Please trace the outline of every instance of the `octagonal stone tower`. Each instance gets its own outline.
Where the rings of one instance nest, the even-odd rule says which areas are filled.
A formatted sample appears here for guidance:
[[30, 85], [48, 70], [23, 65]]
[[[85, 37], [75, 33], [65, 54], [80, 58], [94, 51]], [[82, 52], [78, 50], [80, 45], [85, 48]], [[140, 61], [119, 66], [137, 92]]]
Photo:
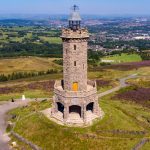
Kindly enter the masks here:
[[71, 125], [84, 125], [91, 124], [91, 123], [94, 119], [99, 118], [102, 116], [102, 112], [100, 108], [99, 109], [97, 90], [96, 83], [95, 81], [91, 81], [87, 79], [87, 45], [89, 37], [89, 34], [86, 28], [81, 28], [81, 18], [78, 11], [78, 7], [74, 4], [73, 9], [73, 10], [70, 16], [69, 21], [69, 27], [65, 29], [62, 29], [62, 36], [61, 36], [63, 43], [63, 80], [61, 81], [56, 81], [54, 87], [54, 92], [55, 94], [53, 98], [53, 103], [51, 115], [55, 120], [59, 121], [64, 124]]

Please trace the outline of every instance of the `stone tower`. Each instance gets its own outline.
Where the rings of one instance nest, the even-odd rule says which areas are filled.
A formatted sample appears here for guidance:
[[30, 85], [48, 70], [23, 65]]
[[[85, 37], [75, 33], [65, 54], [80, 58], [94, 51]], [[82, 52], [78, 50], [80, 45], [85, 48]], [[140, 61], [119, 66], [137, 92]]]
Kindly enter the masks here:
[[54, 119], [64, 124], [71, 125], [86, 125], [91, 123], [93, 119], [99, 118], [103, 115], [99, 107], [98, 100], [96, 82], [94, 81], [87, 80], [87, 45], [89, 37], [89, 34], [86, 28], [81, 28], [81, 18], [78, 9], [79, 8], [75, 5], [74, 4], [72, 12], [69, 18], [69, 24], [68, 28], [64, 29], [62, 29], [62, 33], [61, 37], [63, 42], [63, 80], [61, 81], [56, 81], [54, 87], [54, 93], [52, 110], [51, 114]]

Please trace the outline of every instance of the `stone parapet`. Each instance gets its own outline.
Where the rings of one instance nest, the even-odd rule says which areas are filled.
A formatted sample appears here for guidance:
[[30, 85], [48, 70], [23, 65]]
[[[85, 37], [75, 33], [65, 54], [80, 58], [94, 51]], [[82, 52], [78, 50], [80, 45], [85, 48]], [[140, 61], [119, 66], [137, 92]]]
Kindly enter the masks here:
[[89, 80], [88, 79], [87, 84], [93, 87], [94, 88], [96, 88], [97, 87], [96, 82], [97, 81]]
[[86, 97], [97, 93], [97, 90], [96, 83], [97, 82], [93, 81], [88, 80], [87, 90], [85, 91], [75, 91], [77, 92], [73, 91], [68, 91], [64, 90], [62, 85], [62, 81], [58, 81], [58, 79], [55, 83], [54, 88], [54, 92], [56, 95], [60, 95], [67, 98], [67, 97], [70, 98], [78, 97], [79, 98]]
[[76, 39], [89, 38], [89, 34], [87, 29], [85, 29], [85, 28], [74, 31], [70, 29], [66, 28], [68, 29], [63, 29], [62, 32], [61, 38], [72, 39]]

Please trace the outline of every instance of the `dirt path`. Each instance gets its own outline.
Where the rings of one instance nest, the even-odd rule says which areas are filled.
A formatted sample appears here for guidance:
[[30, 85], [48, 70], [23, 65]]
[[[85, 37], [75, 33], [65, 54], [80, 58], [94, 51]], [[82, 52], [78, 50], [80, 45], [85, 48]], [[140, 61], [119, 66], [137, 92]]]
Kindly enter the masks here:
[[[9, 146], [8, 145], [8, 141], [9, 143], [10, 139], [8, 135], [7, 133], [6, 135], [7, 122], [6, 120], [7, 112], [18, 107], [24, 106], [28, 104], [30, 102], [36, 100], [34, 99], [27, 99], [26, 101], [16, 100], [14, 103], [10, 102], [5, 102], [4, 104], [0, 105], [0, 150], [10, 150]], [[44, 99], [44, 98], [42, 99], [37, 99], [40, 101]]]
[[105, 92], [98, 94], [99, 97], [102, 97], [109, 94], [117, 91], [120, 90], [120, 89], [128, 86], [128, 84], [126, 84], [126, 80], [134, 78], [138, 77], [137, 76], [137, 74], [133, 74], [129, 76], [121, 79], [119, 79], [120, 85], [119, 86]]

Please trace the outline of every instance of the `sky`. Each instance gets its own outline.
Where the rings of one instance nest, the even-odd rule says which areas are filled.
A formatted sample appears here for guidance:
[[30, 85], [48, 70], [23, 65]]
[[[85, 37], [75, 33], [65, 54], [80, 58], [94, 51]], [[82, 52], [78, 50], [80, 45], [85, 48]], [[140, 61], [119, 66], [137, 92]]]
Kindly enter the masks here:
[[150, 0], [0, 0], [0, 14], [68, 14], [70, 11], [70, 9], [73, 4], [77, 4], [80, 8], [80, 12], [83, 14], [88, 14], [107, 15], [150, 15]]

